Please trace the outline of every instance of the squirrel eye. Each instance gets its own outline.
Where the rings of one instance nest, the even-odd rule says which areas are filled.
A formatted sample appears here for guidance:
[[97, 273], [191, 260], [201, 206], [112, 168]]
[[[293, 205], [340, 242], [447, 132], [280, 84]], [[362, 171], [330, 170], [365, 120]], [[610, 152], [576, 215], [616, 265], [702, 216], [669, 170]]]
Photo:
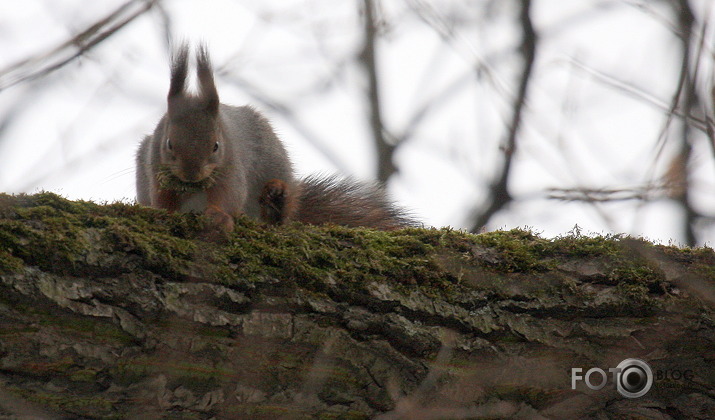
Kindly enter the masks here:
[[168, 150], [172, 150], [173, 149], [172, 146], [170, 138], [167, 138], [166, 141], [166, 146]]
[[214, 153], [218, 151], [219, 147], [219, 142], [217, 142], [214, 144], [213, 151]]

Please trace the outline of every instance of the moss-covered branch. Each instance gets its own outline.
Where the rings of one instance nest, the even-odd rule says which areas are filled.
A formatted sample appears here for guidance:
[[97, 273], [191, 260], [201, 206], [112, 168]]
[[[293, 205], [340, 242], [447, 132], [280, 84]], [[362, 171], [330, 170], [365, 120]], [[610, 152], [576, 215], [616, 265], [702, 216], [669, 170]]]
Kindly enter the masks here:
[[[186, 418], [314, 418], [369, 418], [380, 414], [392, 418], [458, 418], [540, 416], [549, 418], [702, 416], [715, 411], [715, 325], [715, 255], [711, 249], [678, 249], [625, 237], [570, 236], [549, 240], [521, 230], [473, 235], [447, 229], [410, 229], [393, 232], [297, 225], [270, 227], [239, 219], [235, 234], [221, 243], [202, 240], [210, 227], [200, 215], [176, 215], [125, 204], [105, 205], [68, 201], [50, 193], [31, 196], [0, 196], [0, 415], [77, 416], [126, 419], [135, 416]], [[642, 358], [657, 372], [691, 372], [687, 379], [657, 378], [647, 396], [626, 400], [610, 385], [596, 392], [581, 385], [571, 390], [571, 368], [613, 367], [628, 357]]]

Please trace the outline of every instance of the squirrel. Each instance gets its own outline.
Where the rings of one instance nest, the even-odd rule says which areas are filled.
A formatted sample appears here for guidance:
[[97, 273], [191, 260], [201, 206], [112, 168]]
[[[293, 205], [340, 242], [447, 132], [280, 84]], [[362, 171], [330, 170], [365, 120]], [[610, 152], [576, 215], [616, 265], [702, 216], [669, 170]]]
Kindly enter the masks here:
[[167, 96], [167, 111], [158, 123], [153, 133], [145, 137], [139, 146], [136, 157], [137, 203], [174, 212], [204, 212], [224, 231], [234, 230], [234, 217], [244, 214], [271, 224], [281, 224], [292, 220], [312, 224], [330, 223], [352, 227], [365, 227], [384, 230], [392, 230], [416, 224], [402, 210], [389, 201], [383, 188], [378, 185], [359, 183], [349, 179], [311, 176], [301, 180], [296, 178], [286, 150], [267, 119], [250, 106], [231, 106], [220, 103], [208, 52], [204, 44], [198, 47], [196, 57], [198, 84], [198, 95], [186, 93], [189, 51], [188, 44], [182, 44], [172, 58], [169, 92]]

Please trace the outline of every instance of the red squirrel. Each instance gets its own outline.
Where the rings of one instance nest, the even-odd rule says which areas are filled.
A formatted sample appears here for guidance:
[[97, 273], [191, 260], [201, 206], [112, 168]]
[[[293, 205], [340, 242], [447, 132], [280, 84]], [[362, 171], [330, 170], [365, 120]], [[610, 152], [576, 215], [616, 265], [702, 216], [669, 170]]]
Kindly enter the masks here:
[[189, 51], [185, 43], [175, 52], [172, 62], [167, 112], [158, 123], [153, 133], [143, 139], [136, 155], [136, 174], [137, 200], [140, 204], [180, 212], [205, 212], [223, 230], [232, 231], [234, 227], [233, 217], [243, 214], [275, 224], [293, 220], [312, 224], [331, 223], [349, 226], [391, 230], [414, 224], [403, 211], [392, 204], [381, 187], [330, 177], [309, 177], [302, 180], [296, 179], [287, 152], [266, 118], [249, 106], [234, 107], [220, 103], [206, 46], [199, 46], [196, 59], [199, 92], [196, 96], [186, 92]]

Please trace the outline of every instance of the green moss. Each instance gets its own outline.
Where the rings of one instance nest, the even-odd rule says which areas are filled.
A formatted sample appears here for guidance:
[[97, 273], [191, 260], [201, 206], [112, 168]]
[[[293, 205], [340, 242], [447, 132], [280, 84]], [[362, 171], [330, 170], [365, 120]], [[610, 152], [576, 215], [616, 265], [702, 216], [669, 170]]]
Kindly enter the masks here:
[[618, 291], [622, 296], [626, 297], [627, 301], [637, 304], [647, 304], [652, 302], [652, 299], [649, 295], [649, 291], [647, 286], [643, 284], [636, 284], [624, 282], [621, 282], [616, 286]]
[[485, 247], [495, 250], [498, 254], [498, 261], [491, 263], [492, 266], [506, 272], [525, 272], [544, 271], [549, 268], [548, 262], [543, 259], [550, 251], [548, 245], [549, 241], [539, 237], [532, 232], [519, 229], [514, 229], [509, 231], [498, 231], [481, 234], [477, 238], [477, 243]]
[[[692, 271], [715, 278], [715, 257], [710, 249], [680, 249], [654, 246], [646, 242], [622, 236], [585, 236], [577, 232], [548, 240], [528, 230], [516, 229], [475, 235], [452, 229], [426, 229], [412, 228], [389, 232], [331, 226], [309, 226], [296, 223], [283, 226], [267, 226], [245, 217], [236, 220], [236, 230], [225, 245], [201, 240], [209, 224], [201, 215], [175, 214], [124, 203], [106, 205], [69, 201], [49, 192], [30, 196], [0, 196], [2, 215], [0, 221], [0, 271], [9, 272], [21, 269], [22, 265], [35, 265], [46, 271], [76, 275], [104, 273], [108, 270], [127, 272], [142, 268], [171, 279], [199, 278], [229, 285], [276, 278], [312, 293], [329, 293], [337, 283], [345, 290], [363, 291], [373, 282], [389, 282], [395, 289], [406, 291], [419, 286], [424, 294], [449, 300], [470, 287], [485, 288], [488, 282], [495, 294], [499, 287], [512, 288], [513, 284], [499, 280], [511, 273], [543, 273], [556, 271], [564, 261], [603, 260], [605, 278], [609, 283], [644, 284], [652, 294], [665, 278], [649, 254], [655, 252], [692, 264]], [[129, 256], [132, 265], [113, 266], [114, 257], [120, 253]]]
[[625, 237], [621, 235], [591, 236], [583, 235], [579, 233], [572, 234], [560, 236], [549, 242], [548, 247], [549, 251], [553, 254], [568, 258], [587, 257], [605, 257], [617, 255], [623, 248], [619, 246], [619, 242]]
[[86, 382], [91, 383], [95, 382], [98, 373], [96, 369], [88, 368], [86, 369], [81, 369], [74, 372], [69, 376], [70, 380], [77, 382]]
[[650, 284], [657, 283], [663, 280], [663, 276], [659, 269], [653, 267], [649, 261], [644, 259], [640, 260], [636, 258], [631, 259], [619, 259], [614, 265], [614, 267], [609, 276], [614, 284], [626, 283], [645, 284]]
[[520, 272], [525, 273], [547, 271], [555, 268], [559, 261], [577, 261], [581, 259], [600, 259], [610, 265], [607, 276], [615, 285], [621, 282], [653, 284], [663, 280], [662, 272], [648, 256], [654, 245], [644, 241], [621, 235], [600, 236], [568, 235], [549, 240], [541, 238], [529, 231], [512, 230], [487, 233], [478, 236], [478, 242], [490, 249], [496, 250], [497, 262], [490, 265], [502, 272]]
[[706, 278], [711, 280], [715, 280], [715, 252], [711, 247], [693, 248], [681, 248], [673, 246], [657, 246], [658, 249], [674, 261], [678, 263], [687, 264], [691, 269], [689, 270], [692, 275]]
[[[0, 249], [0, 273], [13, 273], [21, 271], [24, 265], [23, 259], [16, 257], [9, 252], [4, 249]], [[1, 237], [0, 239], [0, 243], [5, 243]]]
[[[49, 216], [47, 212], [25, 212], [18, 210], [20, 220], [0, 220], [0, 229], [3, 233], [1, 240], [3, 248], [13, 256], [23, 260], [31, 265], [35, 265], [47, 270], [54, 269], [70, 270], [74, 264], [79, 254], [86, 244], [82, 238], [76, 234], [76, 230], [71, 221], [54, 215]], [[27, 220], [37, 220], [37, 223], [26, 223]]]
[[101, 206], [95, 203], [81, 200], [73, 201], [68, 200], [56, 194], [48, 192], [44, 192], [31, 196], [26, 196], [32, 207], [47, 207], [59, 210], [65, 213], [80, 214], [99, 210]]
[[279, 278], [288, 278], [319, 291], [324, 289], [326, 281], [339, 279], [344, 283], [359, 285], [368, 281], [390, 279], [396, 282], [427, 285], [443, 280], [443, 274], [436, 270], [431, 257], [433, 246], [402, 232], [380, 232], [367, 229], [352, 229], [336, 226], [309, 226], [298, 224], [278, 227], [265, 227], [241, 226], [228, 248], [229, 263], [235, 265], [237, 275], [242, 278], [269, 276]]
[[231, 331], [227, 328], [218, 327], [207, 325], [201, 325], [197, 327], [196, 332], [199, 336], [214, 338], [229, 338], [231, 335]]
[[[184, 275], [189, 272], [198, 271], [193, 260], [197, 250], [193, 241], [205, 226], [203, 218], [197, 215], [170, 215], [165, 212], [122, 203], [101, 206], [93, 203], [69, 201], [54, 194], [44, 193], [31, 196], [22, 196], [15, 198], [13, 212], [5, 211], [9, 216], [0, 220], [0, 249], [10, 251], [0, 255], [0, 268], [9, 271], [17, 267], [18, 259], [29, 265], [35, 265], [48, 272], [81, 274], [85, 268], [94, 273], [98, 267], [90, 267], [87, 261], [89, 252], [112, 253], [118, 251], [142, 257], [137, 261], [147, 268], [169, 276]], [[11, 202], [6, 195], [2, 202]]]

